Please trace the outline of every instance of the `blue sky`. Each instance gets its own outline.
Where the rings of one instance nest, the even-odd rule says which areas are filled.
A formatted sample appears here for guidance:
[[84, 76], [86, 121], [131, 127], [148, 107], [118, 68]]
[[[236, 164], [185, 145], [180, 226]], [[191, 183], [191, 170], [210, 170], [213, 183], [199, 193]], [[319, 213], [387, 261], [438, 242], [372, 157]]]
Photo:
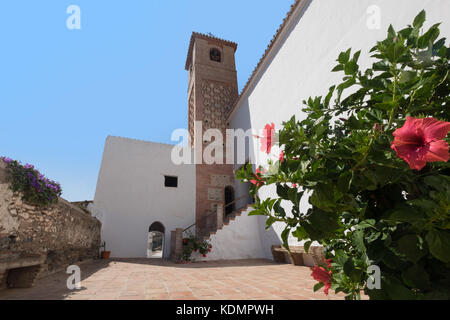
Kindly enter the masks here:
[[[71, 201], [93, 199], [105, 140], [108, 135], [113, 135], [171, 144], [170, 137], [173, 129], [187, 127], [187, 74], [184, 67], [191, 32], [212, 33], [219, 37], [237, 42], [238, 48], [236, 55], [239, 89], [243, 87], [288, 10], [293, 0], [238, 0], [216, 1], [194, 0], [118, 0], [114, 1], [98, 0], [51, 0], [33, 1], [15, 0], [0, 2], [0, 155], [33, 164], [45, 175], [61, 183], [64, 197]], [[70, 30], [66, 28], [67, 6], [75, 4], [81, 8], [81, 30]]]

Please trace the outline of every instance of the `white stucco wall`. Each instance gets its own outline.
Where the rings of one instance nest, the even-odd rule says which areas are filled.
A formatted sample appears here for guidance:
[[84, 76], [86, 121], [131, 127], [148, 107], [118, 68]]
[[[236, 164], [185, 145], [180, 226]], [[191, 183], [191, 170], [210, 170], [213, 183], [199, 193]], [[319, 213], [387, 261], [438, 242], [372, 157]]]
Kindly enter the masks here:
[[259, 221], [265, 218], [261, 216], [248, 216], [248, 212], [252, 210], [248, 210], [243, 212], [227, 225], [226, 225], [209, 238], [212, 246], [211, 252], [204, 258], [198, 253], [191, 256], [197, 261], [206, 261], [228, 259], [256, 259], [265, 258], [266, 256], [261, 243], [259, 228]]
[[[171, 153], [173, 146], [169, 145], [109, 136], [106, 141], [101, 167], [98, 179], [94, 203], [90, 208], [94, 215], [98, 216], [102, 222], [102, 240], [106, 241], [106, 249], [111, 251], [111, 257], [146, 257], [147, 253], [148, 231], [151, 224], [156, 221], [161, 222], [165, 228], [164, 257], [169, 257], [170, 251], [170, 232], [176, 228], [184, 228], [195, 222], [195, 165], [174, 165], [171, 160]], [[164, 175], [178, 176], [178, 188], [170, 188], [164, 186]]]
[[[335, 65], [339, 53], [351, 47], [353, 52], [361, 50], [359, 62], [362, 69], [372, 66], [368, 51], [375, 45], [377, 40], [382, 40], [386, 37], [387, 29], [390, 23], [397, 30], [406, 27], [422, 9], [426, 10], [427, 18], [424, 27], [428, 29], [433, 23], [441, 22], [441, 37], [450, 37], [450, 1], [446, 0], [323, 0], [305, 1], [292, 17], [249, 87], [240, 98], [236, 109], [230, 119], [230, 128], [236, 128], [260, 130], [268, 123], [274, 122], [277, 130], [283, 121], [288, 120], [294, 113], [298, 119], [305, 118], [300, 109], [302, 101], [311, 96], [326, 95], [330, 86], [341, 81], [343, 74], [330, 72]], [[380, 29], [369, 29], [366, 24], [371, 15], [366, 12], [372, 4], [380, 8]], [[270, 244], [277, 241], [272, 235], [264, 230], [264, 223], [260, 223], [261, 236], [266, 255], [270, 259]], [[266, 165], [266, 157], [258, 155], [258, 147], [251, 143], [249, 156], [259, 165]], [[275, 188], [265, 187], [260, 192], [260, 197], [276, 196]], [[275, 224], [273, 228], [278, 236], [285, 227], [281, 224]], [[308, 200], [304, 198], [301, 207], [304, 212], [308, 207]], [[290, 238], [290, 244], [297, 244], [296, 239]]]

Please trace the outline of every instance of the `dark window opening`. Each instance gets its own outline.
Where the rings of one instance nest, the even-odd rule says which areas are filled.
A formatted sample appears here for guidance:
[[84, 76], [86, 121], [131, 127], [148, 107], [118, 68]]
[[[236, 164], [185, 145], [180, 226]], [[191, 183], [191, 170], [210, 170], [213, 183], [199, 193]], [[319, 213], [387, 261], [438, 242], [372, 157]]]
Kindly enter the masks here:
[[214, 48], [210, 50], [210, 58], [212, 61], [221, 62], [221, 54], [220, 50], [216, 49], [218, 48]]
[[234, 191], [233, 187], [229, 186], [227, 186], [224, 191], [225, 191], [225, 213], [226, 215], [230, 214], [235, 211], [234, 195]]
[[149, 228], [149, 232], [156, 231], [164, 234], [165, 230], [165, 228], [162, 223], [158, 222], [154, 222], [154, 224], [153, 222]]
[[178, 185], [178, 177], [172, 176], [165, 176], [165, 187], [172, 187], [176, 188]]

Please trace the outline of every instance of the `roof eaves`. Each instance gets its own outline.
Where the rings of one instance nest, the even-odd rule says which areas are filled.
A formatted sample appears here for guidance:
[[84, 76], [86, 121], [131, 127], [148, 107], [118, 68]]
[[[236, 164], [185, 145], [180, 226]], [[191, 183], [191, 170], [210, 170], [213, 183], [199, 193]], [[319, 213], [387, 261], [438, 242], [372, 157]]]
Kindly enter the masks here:
[[234, 105], [230, 111], [228, 116], [228, 120], [231, 117], [239, 103], [240, 99], [245, 93], [249, 87], [251, 83], [257, 74], [273, 47], [276, 42], [282, 33], [295, 12], [299, 5], [304, 3], [308, 0], [295, 0], [290, 9], [279, 28], [277, 30], [274, 36], [267, 47], [264, 53], [257, 64], [241, 92], [239, 96]]
[[193, 50], [195, 39], [196, 38], [200, 38], [202, 39], [215, 41], [223, 43], [234, 48], [235, 52], [236, 50], [238, 45], [234, 42], [226, 40], [213, 36], [200, 33], [196, 32], [193, 32], [190, 39], [189, 47], [186, 60], [185, 69], [186, 70], [190, 69], [189, 68], [190, 61], [192, 57]]

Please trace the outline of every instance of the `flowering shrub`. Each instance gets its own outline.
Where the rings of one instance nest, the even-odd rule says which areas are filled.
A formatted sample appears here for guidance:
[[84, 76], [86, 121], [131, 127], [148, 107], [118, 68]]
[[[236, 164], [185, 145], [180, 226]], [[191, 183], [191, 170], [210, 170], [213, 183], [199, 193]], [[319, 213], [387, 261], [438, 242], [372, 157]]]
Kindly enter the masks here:
[[8, 179], [12, 192], [21, 192], [23, 196], [23, 200], [27, 203], [41, 207], [45, 207], [58, 202], [58, 198], [62, 192], [60, 185], [56, 182], [50, 180], [43, 175], [30, 164], [23, 165], [19, 162], [2, 156], [0, 159], [4, 161], [7, 165]]
[[211, 251], [212, 247], [212, 245], [206, 240], [201, 240], [194, 236], [189, 236], [191, 237], [184, 238], [183, 241], [183, 260], [186, 261], [191, 261], [191, 256], [193, 252], [197, 252], [198, 251], [204, 257], [206, 257], [209, 252]]
[[[359, 299], [362, 290], [372, 299], [450, 299], [450, 173], [448, 144], [450, 92], [449, 66], [450, 50], [445, 44], [445, 39], [439, 39], [439, 23], [424, 32], [420, 32], [426, 17], [423, 10], [414, 20], [413, 24], [397, 32], [390, 25], [386, 39], [377, 43], [371, 51], [374, 62], [370, 69], [360, 70], [358, 63], [360, 51], [352, 54], [350, 49], [339, 54], [337, 66], [331, 71], [344, 73], [343, 81], [330, 89], [326, 96], [307, 99], [303, 112], [308, 116], [300, 122], [293, 117], [283, 125], [278, 135], [280, 149], [284, 150], [278, 161], [269, 161], [267, 173], [259, 170], [255, 177], [252, 166], [248, 165], [237, 173], [237, 179], [255, 182], [251, 184], [251, 193], [257, 195], [259, 188], [276, 187], [277, 198], [256, 199], [252, 215], [267, 215], [267, 228], [275, 222], [285, 222], [285, 228], [281, 235], [284, 246], [288, 247], [289, 234], [303, 242], [307, 251], [314, 240], [323, 245], [329, 266], [314, 268], [312, 276], [320, 282], [315, 289], [321, 286], [346, 293], [348, 299]], [[381, 290], [367, 284], [372, 266], [379, 266], [381, 273]], [[305, 213], [300, 211], [300, 198], [308, 196], [310, 207]], [[343, 91], [352, 89], [344, 98]], [[287, 203], [291, 209], [287, 215]]]
[[320, 266], [316, 266], [312, 268], [311, 267], [312, 272], [311, 276], [316, 280], [319, 282], [315, 285], [314, 290], [316, 291], [323, 287], [324, 287], [324, 292], [327, 296], [331, 285], [332, 276], [331, 263], [331, 259], [327, 259], [329, 260], [326, 260], [327, 265], [326, 267]]

